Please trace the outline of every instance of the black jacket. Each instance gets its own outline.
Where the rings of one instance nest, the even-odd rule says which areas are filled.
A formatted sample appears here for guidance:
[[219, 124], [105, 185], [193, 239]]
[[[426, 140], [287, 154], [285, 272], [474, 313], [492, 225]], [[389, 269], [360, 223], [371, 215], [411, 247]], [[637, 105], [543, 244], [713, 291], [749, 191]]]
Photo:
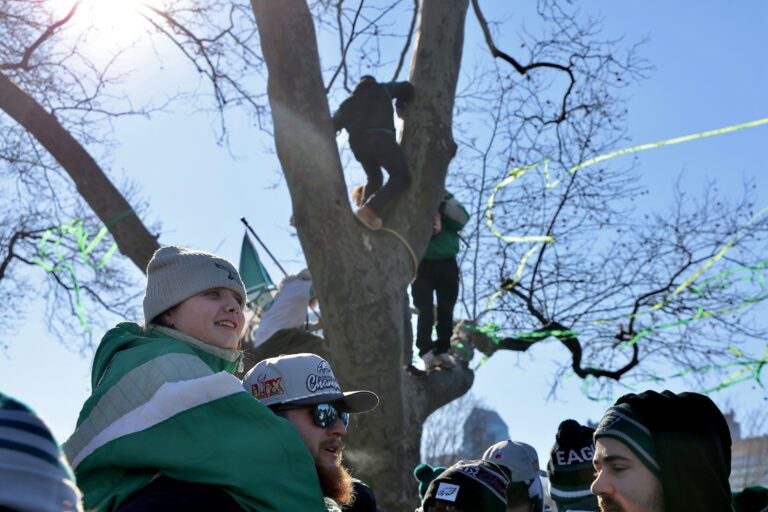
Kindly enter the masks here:
[[333, 116], [334, 129], [338, 131], [343, 128], [348, 131], [351, 145], [353, 149], [367, 134], [384, 131], [395, 133], [392, 100], [396, 99], [400, 102], [409, 102], [413, 96], [414, 91], [413, 85], [406, 81], [382, 83], [371, 81], [361, 83], [353, 92], [352, 95], [343, 102]]

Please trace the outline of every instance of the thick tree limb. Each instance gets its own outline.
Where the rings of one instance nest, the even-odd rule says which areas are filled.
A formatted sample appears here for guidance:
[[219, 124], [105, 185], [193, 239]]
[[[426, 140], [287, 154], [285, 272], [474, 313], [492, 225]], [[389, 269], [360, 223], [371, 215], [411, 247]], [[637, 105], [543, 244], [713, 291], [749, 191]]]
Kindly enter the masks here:
[[156, 237], [151, 234], [119, 191], [110, 181], [97, 163], [87, 151], [57, 120], [29, 95], [18, 87], [4, 74], [0, 73], [0, 108], [21, 125], [52, 155], [73, 180], [79, 193], [109, 230], [116, 242], [121, 253], [128, 257], [143, 273], [153, 253], [159, 246]]

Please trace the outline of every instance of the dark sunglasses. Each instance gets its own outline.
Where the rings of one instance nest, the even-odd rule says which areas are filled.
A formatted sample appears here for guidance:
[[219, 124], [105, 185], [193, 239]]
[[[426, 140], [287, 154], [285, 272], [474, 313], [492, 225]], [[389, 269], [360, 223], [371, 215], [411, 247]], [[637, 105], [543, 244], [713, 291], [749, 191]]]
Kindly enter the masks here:
[[316, 425], [322, 428], [327, 428], [333, 426], [336, 422], [338, 418], [347, 429], [349, 424], [350, 413], [346, 411], [339, 411], [336, 406], [328, 403], [322, 403], [314, 406], [313, 413], [313, 420]]
[[321, 428], [327, 428], [335, 425], [338, 418], [348, 430], [350, 413], [346, 411], [340, 411], [335, 405], [328, 403], [314, 404], [316, 405], [298, 406], [284, 405], [276, 408], [273, 410], [280, 411], [302, 409], [306, 408], [311, 409], [315, 425]]

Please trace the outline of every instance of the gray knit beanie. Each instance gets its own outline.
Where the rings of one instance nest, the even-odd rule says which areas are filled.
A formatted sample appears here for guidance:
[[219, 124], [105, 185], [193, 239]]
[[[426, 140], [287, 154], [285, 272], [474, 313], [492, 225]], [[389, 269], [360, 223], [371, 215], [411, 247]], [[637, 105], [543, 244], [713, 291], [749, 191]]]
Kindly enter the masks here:
[[246, 291], [237, 269], [227, 260], [206, 252], [171, 246], [161, 248], [155, 252], [147, 267], [147, 284], [143, 301], [145, 324], [149, 323], [157, 316], [196, 294], [211, 288], [226, 288], [238, 293], [241, 298], [241, 307], [245, 307]]

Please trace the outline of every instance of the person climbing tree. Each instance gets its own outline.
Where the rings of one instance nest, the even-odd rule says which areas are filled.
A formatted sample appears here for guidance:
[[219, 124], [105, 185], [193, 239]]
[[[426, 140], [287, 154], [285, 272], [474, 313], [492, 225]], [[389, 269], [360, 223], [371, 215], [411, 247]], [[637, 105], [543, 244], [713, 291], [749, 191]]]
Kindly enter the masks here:
[[[402, 148], [398, 144], [395, 138], [396, 131], [394, 126], [392, 100], [397, 99], [398, 116], [412, 98], [414, 93], [414, 87], [408, 81], [381, 83], [377, 82], [373, 76], [365, 75], [360, 80], [349, 98], [344, 101], [333, 116], [333, 126], [336, 131], [346, 129], [349, 134], [349, 143], [355, 157], [361, 164], [367, 176], [367, 182], [364, 189], [363, 204], [356, 212], [358, 218], [368, 229], [377, 230], [382, 227], [381, 215], [388, 204], [407, 189], [411, 182], [411, 178]], [[390, 176], [387, 183], [383, 185], [382, 166]]]

